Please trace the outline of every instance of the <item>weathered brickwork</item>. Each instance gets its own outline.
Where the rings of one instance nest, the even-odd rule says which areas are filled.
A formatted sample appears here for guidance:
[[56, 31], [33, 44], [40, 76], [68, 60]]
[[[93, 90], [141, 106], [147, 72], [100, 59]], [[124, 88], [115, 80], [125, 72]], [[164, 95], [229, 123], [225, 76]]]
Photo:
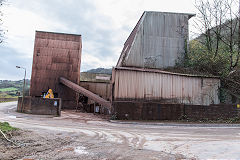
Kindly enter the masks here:
[[130, 102], [122, 101], [114, 101], [116, 102], [113, 102], [114, 113], [118, 116], [116, 117], [120, 119], [139, 120], [178, 120], [182, 118], [183, 116], [188, 118], [192, 120], [196, 120], [207, 119], [211, 120], [235, 118], [236, 117], [240, 117], [240, 109], [239, 107], [238, 109], [236, 105], [222, 105], [224, 104], [206, 106], [196, 105], [173, 104], [163, 104], [155, 102], [140, 102], [128, 101]]

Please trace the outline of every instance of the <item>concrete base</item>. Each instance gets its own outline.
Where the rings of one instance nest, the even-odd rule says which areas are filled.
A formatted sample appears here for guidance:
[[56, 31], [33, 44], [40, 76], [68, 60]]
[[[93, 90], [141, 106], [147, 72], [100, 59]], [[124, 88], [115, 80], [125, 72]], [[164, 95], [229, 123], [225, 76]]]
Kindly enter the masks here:
[[22, 103], [22, 97], [19, 97], [18, 100], [17, 111], [20, 112], [33, 114], [44, 115], [51, 115], [60, 116], [61, 114], [61, 104], [62, 106], [61, 98], [47, 99], [43, 98], [26, 96], [25, 98], [24, 96], [23, 106]]

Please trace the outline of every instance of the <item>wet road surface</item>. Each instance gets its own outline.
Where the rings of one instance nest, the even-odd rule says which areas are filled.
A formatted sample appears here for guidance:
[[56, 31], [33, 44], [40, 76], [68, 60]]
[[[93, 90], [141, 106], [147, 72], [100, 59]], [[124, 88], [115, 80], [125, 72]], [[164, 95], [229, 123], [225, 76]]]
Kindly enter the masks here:
[[[153, 156], [157, 153], [166, 153], [165, 159], [175, 159], [179, 158], [171, 155], [181, 155], [188, 159], [240, 159], [240, 129], [239, 125], [228, 126], [226, 125], [211, 125], [205, 126], [190, 124], [192, 125], [176, 124], [170, 123], [148, 124], [140, 123], [142, 122], [131, 124], [113, 123], [101, 118], [102, 117], [87, 113], [81, 113], [73, 111], [63, 111], [61, 117], [57, 117], [41, 115], [34, 115], [19, 113], [15, 112], [16, 108], [16, 102], [10, 102], [6, 103], [0, 103], [0, 121], [7, 121], [12, 125], [19, 128], [35, 132], [39, 132], [69, 135], [88, 137], [88, 140], [94, 139], [94, 143], [102, 142], [106, 142], [114, 144], [113, 146], [117, 144], [121, 145], [122, 149], [128, 147], [143, 152], [152, 152]], [[87, 152], [82, 145], [76, 150], [81, 153]]]

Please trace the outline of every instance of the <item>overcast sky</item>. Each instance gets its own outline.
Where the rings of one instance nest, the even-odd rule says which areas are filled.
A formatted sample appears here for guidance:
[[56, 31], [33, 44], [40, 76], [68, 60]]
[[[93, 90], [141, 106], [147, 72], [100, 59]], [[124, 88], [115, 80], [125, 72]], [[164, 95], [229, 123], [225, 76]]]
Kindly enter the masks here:
[[27, 68], [27, 78], [31, 78], [31, 70], [34, 42], [35, 30], [55, 32], [60, 32], [76, 34], [81, 34], [83, 45], [81, 71], [85, 71], [90, 69], [99, 67], [110, 68], [116, 65], [119, 56], [122, 48], [125, 41], [137, 22], [144, 10], [145, 11], [181, 12], [188, 13], [195, 13], [194, 0], [30, 0], [8, 0], [7, 5], [3, 6], [4, 18], [4, 22], [3, 27], [8, 31], [5, 36], [6, 38], [4, 43], [0, 45], [0, 52], [1, 56], [0, 61], [0, 79], [6, 79], [17, 80], [23, 78], [23, 70], [16, 69], [16, 65], [22, 66]]

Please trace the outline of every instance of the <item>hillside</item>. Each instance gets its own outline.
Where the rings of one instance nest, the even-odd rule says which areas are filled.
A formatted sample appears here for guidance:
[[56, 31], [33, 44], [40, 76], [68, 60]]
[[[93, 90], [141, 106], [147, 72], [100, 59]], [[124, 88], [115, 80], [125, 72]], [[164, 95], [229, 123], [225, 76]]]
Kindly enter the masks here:
[[[0, 98], [14, 98], [18, 96], [19, 96], [20, 93], [22, 95], [23, 80], [14, 81], [10, 80], [0, 80]], [[111, 75], [112, 74], [112, 70], [110, 67], [109, 69], [103, 68], [95, 68], [97, 69], [92, 69], [87, 71], [87, 73], [92, 73], [106, 74], [106, 76], [108, 77], [107, 75]], [[30, 81], [30, 79], [26, 79], [26, 82], [25, 95], [29, 95]]]
[[[18, 96], [20, 92], [22, 95], [23, 80], [14, 81], [8, 80], [0, 80], [0, 98], [13, 98]], [[25, 93], [27, 96], [29, 91], [30, 85], [30, 80], [28, 79], [26, 79], [26, 84]]]
[[183, 66], [185, 70], [189, 70], [194, 72], [198, 72], [212, 75], [217, 76], [221, 79], [220, 98], [222, 103], [229, 102], [236, 103], [240, 101], [240, 79], [239, 81], [240, 73], [240, 68], [239, 33], [239, 23], [238, 19], [233, 19], [231, 20], [227, 20], [221, 24], [208, 29], [205, 33], [203, 33], [194, 39], [190, 41], [189, 45], [189, 49], [185, 60]]
[[97, 69], [92, 69], [85, 72], [94, 73], [106, 74], [110, 74], [111, 76], [112, 73], [112, 69], [110, 68], [95, 68]]

